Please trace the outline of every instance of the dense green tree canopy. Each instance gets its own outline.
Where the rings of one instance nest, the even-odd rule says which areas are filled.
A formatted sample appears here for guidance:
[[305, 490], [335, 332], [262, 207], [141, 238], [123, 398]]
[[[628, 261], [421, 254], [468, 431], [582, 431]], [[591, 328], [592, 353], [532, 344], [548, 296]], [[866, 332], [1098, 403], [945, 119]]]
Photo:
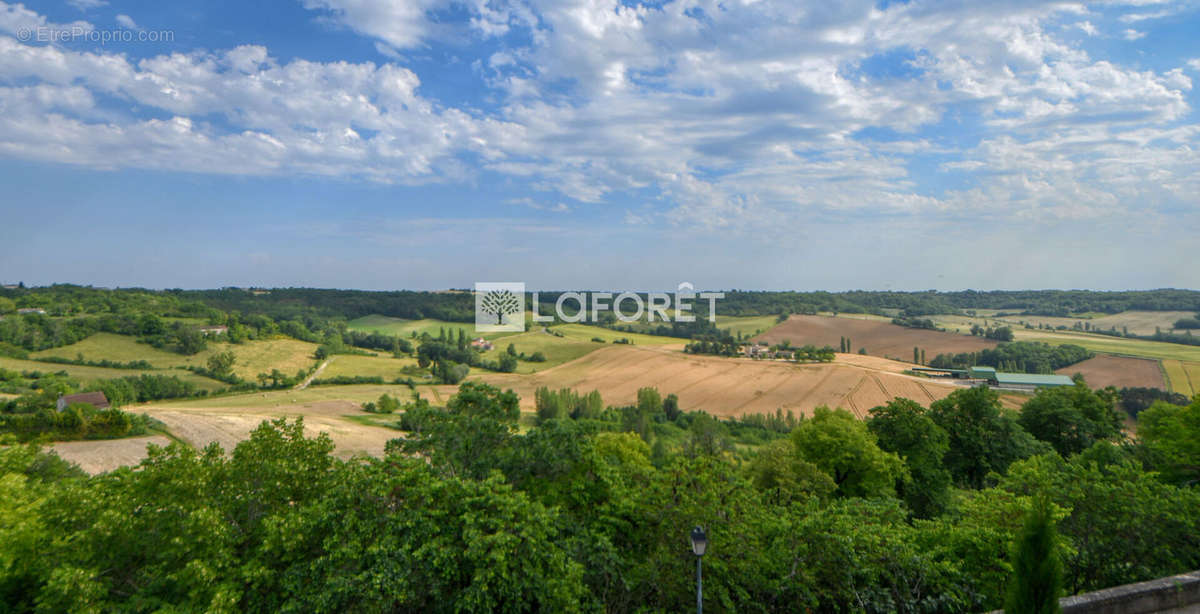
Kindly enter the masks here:
[[792, 440], [800, 456], [829, 475], [837, 486], [837, 493], [842, 496], [859, 497], [894, 496], [896, 483], [908, 479], [908, 472], [902, 460], [895, 454], [881, 450], [867, 425], [848, 411], [817, 408], [812, 417], [793, 432]]

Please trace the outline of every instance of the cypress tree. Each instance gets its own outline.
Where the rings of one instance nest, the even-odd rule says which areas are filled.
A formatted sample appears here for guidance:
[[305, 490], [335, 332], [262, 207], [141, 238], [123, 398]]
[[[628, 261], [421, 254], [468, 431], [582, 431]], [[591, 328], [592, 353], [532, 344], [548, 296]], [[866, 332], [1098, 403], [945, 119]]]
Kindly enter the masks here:
[[1041, 493], [1035, 499], [1031, 508], [1026, 514], [1025, 523], [1016, 543], [1013, 554], [1013, 574], [1009, 584], [1005, 608], [1006, 614], [1060, 614], [1058, 599], [1062, 591], [1062, 579], [1063, 571], [1058, 548], [1058, 539], [1048, 497]]

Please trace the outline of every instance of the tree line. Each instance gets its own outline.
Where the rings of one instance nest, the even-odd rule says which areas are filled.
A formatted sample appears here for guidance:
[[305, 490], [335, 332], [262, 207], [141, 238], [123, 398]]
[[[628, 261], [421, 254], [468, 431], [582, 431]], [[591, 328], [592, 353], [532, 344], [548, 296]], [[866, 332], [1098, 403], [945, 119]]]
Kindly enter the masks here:
[[1022, 373], [1047, 374], [1094, 357], [1094, 353], [1080, 346], [1071, 344], [1051, 345], [1041, 342], [1020, 341], [1000, 344], [996, 347], [979, 351], [953, 354], [939, 354], [929, 361], [928, 365], [935, 368], [952, 369], [965, 369], [971, 366], [990, 366], [1000, 371]]

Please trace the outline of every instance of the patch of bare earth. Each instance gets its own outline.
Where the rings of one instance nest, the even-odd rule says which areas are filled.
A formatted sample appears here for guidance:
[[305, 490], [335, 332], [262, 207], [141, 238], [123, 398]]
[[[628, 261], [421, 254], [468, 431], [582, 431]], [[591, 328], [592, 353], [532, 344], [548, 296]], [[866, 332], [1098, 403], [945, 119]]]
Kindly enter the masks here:
[[1107, 386], [1124, 387], [1143, 387], [1167, 389], [1159, 363], [1155, 360], [1107, 355], [1102, 354], [1082, 362], [1058, 370], [1057, 373], [1070, 376], [1079, 373], [1083, 374], [1086, 382], [1094, 388]]
[[765, 341], [773, 345], [789, 340], [792, 345], [807, 345], [840, 347], [842, 337], [848, 337], [852, 343], [851, 351], [856, 352], [862, 347], [871, 356], [910, 360], [915, 346], [925, 350], [926, 358], [931, 359], [939, 353], [952, 353], [973, 352], [997, 346], [997, 342], [976, 337], [945, 332], [903, 327], [883, 321], [833, 317], [827, 316], [793, 315], [788, 320], [753, 338], [756, 341]]
[[98, 440], [59, 442], [48, 447], [62, 458], [77, 464], [86, 472], [93, 475], [113, 470], [119, 467], [138, 465], [146, 456], [146, 450], [148, 443], [166, 447], [171, 441], [166, 436], [157, 435], [113, 440]]
[[[290, 420], [303, 416], [307, 436], [314, 436], [318, 433], [327, 433], [335, 445], [334, 454], [341, 458], [362, 455], [382, 456], [386, 442], [401, 435], [398, 431], [384, 427], [367, 425], [348, 420], [344, 416], [363, 413], [356, 403], [335, 400], [266, 408], [158, 408], [151, 406], [137, 407], [138, 412], [144, 412], [161, 421], [173, 435], [198, 449], [215, 442], [228, 453], [263, 422], [285, 417]], [[51, 447], [64, 458], [77, 463], [89, 473], [98, 473], [124, 466], [136, 465], [146, 457], [146, 443], [166, 445], [171, 441], [167, 437], [158, 436], [113, 440], [58, 443]]]

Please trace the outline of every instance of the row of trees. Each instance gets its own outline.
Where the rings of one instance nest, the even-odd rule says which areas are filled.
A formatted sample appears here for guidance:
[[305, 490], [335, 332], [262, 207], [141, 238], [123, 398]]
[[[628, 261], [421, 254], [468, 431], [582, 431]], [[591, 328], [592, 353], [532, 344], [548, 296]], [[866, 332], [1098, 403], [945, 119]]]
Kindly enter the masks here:
[[19, 412], [0, 411], [0, 443], [27, 442], [32, 440], [65, 441], [83, 439], [112, 439], [146, 434], [149, 422], [147, 416], [131, 414], [116, 408], [99, 409], [88, 403], [74, 403], [59, 411], [53, 408], [40, 408], [31, 412]]
[[953, 354], [938, 354], [929, 363], [930, 367], [949, 369], [962, 369], [977, 365], [994, 367], [999, 371], [1047, 374], [1093, 357], [1094, 353], [1080, 346], [1071, 344], [1051, 345], [1041, 342], [1020, 341], [1000, 344], [995, 348], [973, 352]]

